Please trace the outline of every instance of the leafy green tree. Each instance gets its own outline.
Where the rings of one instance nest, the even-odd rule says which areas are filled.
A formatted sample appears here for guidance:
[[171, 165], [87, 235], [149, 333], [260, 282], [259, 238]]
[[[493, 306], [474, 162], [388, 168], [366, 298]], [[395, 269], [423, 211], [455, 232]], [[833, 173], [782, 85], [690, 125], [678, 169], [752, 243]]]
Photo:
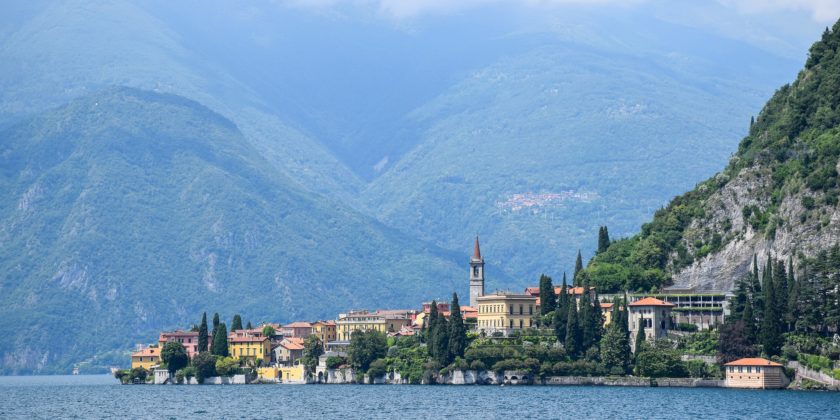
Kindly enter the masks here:
[[276, 335], [276, 331], [273, 326], [269, 325], [265, 325], [262, 330], [262, 335], [269, 338], [273, 337]]
[[582, 345], [582, 335], [580, 326], [578, 323], [578, 312], [573, 299], [568, 306], [567, 322], [564, 345], [566, 352], [571, 358], [575, 359], [580, 356], [583, 350]]
[[165, 343], [163, 348], [160, 353], [161, 361], [166, 364], [168, 370], [171, 374], [182, 368], [187, 366], [189, 362], [189, 358], [185, 348], [181, 343], [169, 341]]
[[208, 351], [208, 330], [206, 312], [203, 312], [201, 323], [199, 329], [197, 349], [199, 353]]
[[554, 288], [551, 277], [542, 274], [539, 281], [540, 299], [540, 311], [541, 315], [545, 315], [555, 310], [556, 304], [556, 295], [554, 291]]
[[688, 376], [688, 372], [679, 352], [673, 348], [668, 340], [662, 339], [656, 341], [653, 346], [647, 346], [640, 352], [636, 356], [636, 371], [637, 375], [645, 377], [672, 377], [676, 378]]
[[377, 359], [385, 357], [387, 352], [387, 341], [384, 334], [374, 330], [368, 331], [356, 331], [351, 335], [351, 339], [348, 348], [348, 357], [353, 368], [358, 372], [366, 372], [369, 368], [371, 363]]
[[319, 357], [324, 354], [323, 342], [315, 335], [311, 335], [304, 340], [303, 358], [305, 370], [308, 375], [312, 375], [315, 371], [318, 363]]
[[466, 328], [464, 324], [457, 294], [453, 292], [452, 300], [450, 306], [449, 339], [449, 350], [450, 358], [463, 357], [467, 344]]
[[225, 357], [229, 355], [228, 343], [228, 339], [227, 328], [225, 323], [220, 323], [216, 329], [213, 338], [213, 345], [211, 351], [213, 355]]
[[231, 330], [232, 331], [242, 330], [243, 329], [241, 316], [239, 314], [235, 314], [232, 321]]
[[240, 365], [240, 361], [238, 358], [230, 357], [221, 357], [216, 360], [215, 368], [218, 375], [223, 376], [227, 376], [235, 374]]
[[217, 357], [208, 352], [204, 352], [196, 355], [192, 360], [192, 364], [195, 369], [195, 373], [198, 383], [203, 383], [205, 378], [215, 376], [216, 374], [216, 363]]
[[756, 351], [753, 345], [749, 340], [742, 320], [738, 320], [733, 323], [726, 323], [720, 327], [720, 332], [718, 342], [718, 358], [722, 364], [742, 358], [755, 356]]
[[383, 359], [376, 359], [371, 363], [369, 368], [367, 372], [369, 379], [372, 382], [377, 378], [384, 376], [387, 372], [387, 362]]

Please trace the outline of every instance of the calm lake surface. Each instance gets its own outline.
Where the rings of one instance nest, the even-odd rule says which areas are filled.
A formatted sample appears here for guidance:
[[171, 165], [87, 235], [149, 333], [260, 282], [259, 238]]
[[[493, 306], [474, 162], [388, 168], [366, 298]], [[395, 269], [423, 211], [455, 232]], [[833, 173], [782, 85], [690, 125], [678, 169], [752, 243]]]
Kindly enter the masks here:
[[327, 419], [383, 418], [398, 419], [421, 418], [449, 419], [609, 418], [691, 418], [840, 419], [840, 393], [784, 391], [755, 391], [720, 389], [583, 387], [415, 386], [311, 385], [184, 386], [120, 386], [110, 375], [83, 376], [0, 377], [0, 419], [35, 418], [246, 418]]

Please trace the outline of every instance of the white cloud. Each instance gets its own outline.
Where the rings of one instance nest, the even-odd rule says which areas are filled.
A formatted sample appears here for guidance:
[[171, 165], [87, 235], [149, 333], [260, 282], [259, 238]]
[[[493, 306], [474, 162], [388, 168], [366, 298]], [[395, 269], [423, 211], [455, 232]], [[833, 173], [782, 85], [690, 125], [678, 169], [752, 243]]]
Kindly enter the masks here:
[[764, 13], [791, 12], [804, 12], [809, 14], [814, 21], [824, 23], [828, 23], [837, 20], [840, 15], [840, 0], [719, 0], [721, 4], [735, 9], [743, 13], [757, 14]]

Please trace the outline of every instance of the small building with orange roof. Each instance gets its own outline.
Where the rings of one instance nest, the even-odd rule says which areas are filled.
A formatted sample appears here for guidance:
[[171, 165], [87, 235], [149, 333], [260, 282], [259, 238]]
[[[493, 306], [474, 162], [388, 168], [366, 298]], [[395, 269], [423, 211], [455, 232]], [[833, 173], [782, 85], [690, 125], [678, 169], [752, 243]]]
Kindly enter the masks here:
[[725, 374], [725, 386], [736, 388], [773, 389], [785, 388], [789, 384], [789, 380], [784, 372], [783, 365], [763, 358], [744, 358], [724, 364]]
[[274, 358], [278, 364], [289, 366], [302, 357], [304, 348], [303, 339], [292, 337], [293, 338], [284, 339], [274, 350]]
[[160, 348], [156, 346], [150, 346], [136, 351], [131, 354], [131, 368], [142, 368], [150, 371], [152, 367], [160, 363]]
[[312, 325], [308, 322], [299, 321], [288, 324], [282, 326], [280, 330], [281, 334], [285, 337], [298, 337], [305, 338], [312, 334]]
[[[639, 332], [643, 330], [645, 334], [646, 341], [653, 341], [667, 336], [668, 331], [671, 327], [671, 310], [676, 305], [651, 297], [645, 297], [629, 304], [629, 328], [631, 339], [632, 347], [635, 347], [636, 337]], [[634, 353], [637, 349], [633, 348]]]

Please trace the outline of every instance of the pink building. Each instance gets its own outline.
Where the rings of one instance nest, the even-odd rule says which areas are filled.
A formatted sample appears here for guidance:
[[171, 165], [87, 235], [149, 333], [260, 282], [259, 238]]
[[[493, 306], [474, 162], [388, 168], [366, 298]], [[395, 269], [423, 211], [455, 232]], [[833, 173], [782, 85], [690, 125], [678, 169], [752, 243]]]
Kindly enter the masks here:
[[[198, 332], [177, 330], [175, 331], [161, 333], [159, 339], [159, 344], [162, 349], [167, 342], [177, 342], [182, 344], [185, 348], [189, 357], [192, 358], [198, 353]], [[212, 333], [208, 333], [208, 351], [212, 344]]]
[[295, 322], [282, 326], [280, 331], [284, 337], [293, 337], [306, 338], [311, 335], [312, 331], [312, 325], [308, 322]]

